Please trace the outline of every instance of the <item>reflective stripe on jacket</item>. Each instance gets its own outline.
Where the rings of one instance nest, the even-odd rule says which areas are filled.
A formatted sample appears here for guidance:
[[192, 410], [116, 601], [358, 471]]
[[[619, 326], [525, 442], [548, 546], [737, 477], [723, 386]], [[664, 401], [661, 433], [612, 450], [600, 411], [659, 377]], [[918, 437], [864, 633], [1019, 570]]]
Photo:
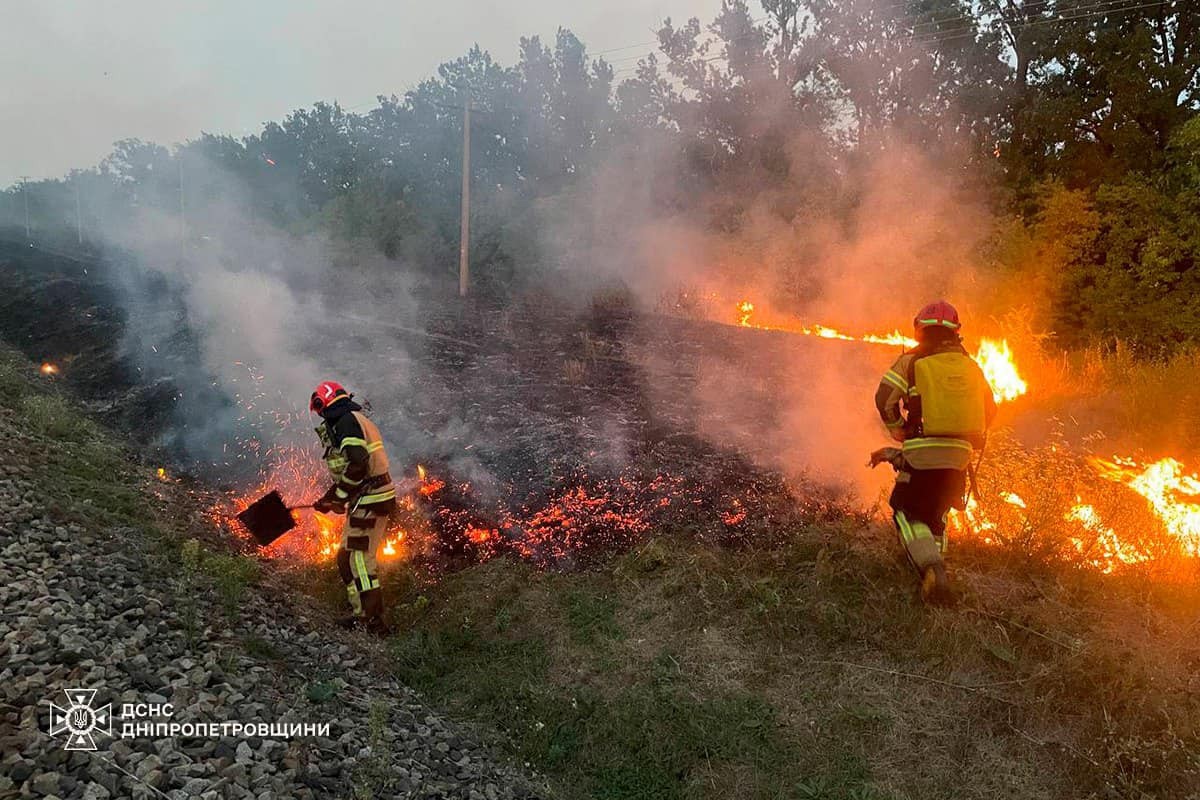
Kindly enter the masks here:
[[[876, 407], [882, 421], [894, 440], [902, 443], [902, 451], [907, 464], [916, 469], [964, 469], [969, 465], [973, 449], [971, 442], [961, 438], [922, 436], [909, 425], [908, 413], [917, 394], [916, 386], [910, 384], [909, 376], [913, 373], [913, 360], [929, 352], [919, 349], [902, 354], [881, 379], [875, 398]], [[962, 348], [955, 339], [933, 348], [932, 352]], [[989, 423], [994, 415], [996, 406], [988, 395], [985, 413]]]
[[380, 432], [375, 424], [359, 410], [351, 410], [331, 422], [327, 421], [328, 443], [325, 455], [326, 464], [337, 483], [336, 493], [339, 498], [353, 501], [356, 508], [395, 500], [395, 489], [390, 476], [388, 460]]

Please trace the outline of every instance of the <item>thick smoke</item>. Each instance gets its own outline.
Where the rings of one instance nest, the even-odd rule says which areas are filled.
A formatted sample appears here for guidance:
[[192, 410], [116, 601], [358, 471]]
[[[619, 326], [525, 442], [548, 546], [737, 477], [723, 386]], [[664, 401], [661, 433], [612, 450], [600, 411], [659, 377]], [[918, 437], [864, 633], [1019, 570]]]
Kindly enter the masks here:
[[[259, 471], [274, 447], [314, 444], [306, 399], [319, 379], [336, 378], [365, 397], [406, 382], [409, 361], [402, 347], [390, 347], [383, 370], [372, 353], [348, 333], [349, 318], [385, 319], [401, 325], [412, 315], [413, 303], [401, 272], [377, 254], [349, 250], [320, 233], [300, 235], [282, 231], [254, 215], [239, 182], [210, 164], [197, 165], [193, 156], [188, 169], [207, 174], [203, 200], [193, 200], [184, 217], [149, 207], [139, 208], [134, 217], [103, 230], [110, 268], [121, 289], [128, 315], [123, 349], [149, 380], [170, 380], [176, 388], [175, 419], [163, 442], [172, 458], [193, 468], [213, 467], [223, 477]], [[352, 258], [355, 270], [339, 269]]]
[[[559, 208], [544, 229], [544, 246], [564, 264], [587, 265], [584, 287], [615, 280], [631, 288], [643, 307], [736, 324], [738, 301], [749, 300], [756, 306], [751, 322], [798, 321], [834, 327], [852, 334], [901, 332], [910, 335], [914, 311], [933, 299], [949, 298], [964, 316], [967, 344], [979, 336], [995, 314], [980, 261], [981, 246], [992, 232], [992, 217], [968, 174], [947, 168], [896, 133], [858, 163], [828, 165], [828, 153], [811, 147], [812, 132], [798, 130], [787, 147], [789, 183], [782, 187], [711, 189], [681, 212], [666, 212], [662, 197], [678, 197], [694, 190], [677, 176], [687, 174], [686, 164], [655, 150], [654, 141], [633, 147], [607, 162], [573, 204]], [[891, 476], [882, 468], [872, 472], [865, 465], [870, 450], [891, 443], [874, 410], [873, 397], [880, 377], [900, 352], [899, 347], [797, 338], [788, 355], [755, 351], [771, 347], [759, 332], [745, 331], [744, 361], [716, 352], [700, 360], [695, 392], [701, 433], [714, 442], [736, 449], [765, 466], [851, 488], [866, 502], [874, 501]], [[647, 375], [662, 374], [661, 354], [646, 353]], [[831, 185], [813, 186], [814, 174], [829, 175]], [[773, 119], [762, 119], [757, 127], [772, 128]], [[661, 386], [651, 390], [668, 395], [673, 387]]]

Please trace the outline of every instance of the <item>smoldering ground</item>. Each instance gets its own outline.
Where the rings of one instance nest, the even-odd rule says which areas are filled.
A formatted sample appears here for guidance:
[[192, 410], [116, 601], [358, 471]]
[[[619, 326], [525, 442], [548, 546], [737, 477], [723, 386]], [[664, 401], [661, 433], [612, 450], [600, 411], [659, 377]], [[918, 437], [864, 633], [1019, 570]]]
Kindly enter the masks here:
[[[965, 318], [967, 338], [995, 333], [994, 310], [988, 303], [992, 282], [984, 278], [980, 252], [995, 224], [968, 176], [948, 171], [897, 136], [869, 164], [838, 176], [837, 197], [824, 206], [802, 202], [812, 157], [803, 147], [788, 148], [797, 184], [780, 189], [713, 192], [685, 214], [664, 212], [647, 188], [642, 161], [608, 163], [576, 204], [555, 214], [571, 223], [543, 228], [547, 250], [564, 254], [562, 260], [589, 263], [593, 274], [631, 287], [643, 307], [735, 325], [741, 300], [754, 303], [756, 318], [816, 323], [852, 333], [909, 333], [914, 311], [936, 297], [953, 299]], [[888, 442], [871, 402], [880, 377], [900, 352], [899, 347], [817, 339], [785, 352], [713, 351], [698, 360], [694, 394], [698, 407], [697, 428], [714, 443], [734, 448], [762, 466], [830, 484], [852, 487], [862, 501], [874, 501], [891, 476], [865, 467], [868, 452]], [[670, 373], [659, 364], [673, 355], [652, 350], [641, 354], [650, 376]], [[649, 181], [669, 182], [676, 163], [657, 163]], [[714, 228], [713, 218], [738, 208], [731, 229]], [[650, 384], [650, 392], [671, 393], [674, 387]]]

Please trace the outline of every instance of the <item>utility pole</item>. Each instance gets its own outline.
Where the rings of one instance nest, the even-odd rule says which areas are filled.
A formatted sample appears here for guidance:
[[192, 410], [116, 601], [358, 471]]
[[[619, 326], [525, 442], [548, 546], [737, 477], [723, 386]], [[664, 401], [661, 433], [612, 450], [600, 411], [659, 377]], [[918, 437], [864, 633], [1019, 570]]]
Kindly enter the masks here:
[[182, 153], [179, 153], [177, 160], [178, 165], [179, 183], [179, 219], [180, 251], [181, 259], [186, 255], [186, 216], [183, 163]]
[[75, 207], [77, 222], [77, 234], [78, 244], [82, 246], [83, 242], [82, 233], [81, 208], [79, 182], [79, 178], [77, 174], [73, 181], [74, 187], [75, 203]]
[[471, 103], [470, 94], [466, 93], [464, 101], [463, 120], [462, 190], [461, 203], [459, 289], [461, 298], [468, 294], [469, 283], [470, 187], [470, 159]]
[[22, 192], [24, 203], [25, 231], [27, 241], [31, 240], [30, 229], [29, 202], [28, 195], [28, 176], [22, 176]]

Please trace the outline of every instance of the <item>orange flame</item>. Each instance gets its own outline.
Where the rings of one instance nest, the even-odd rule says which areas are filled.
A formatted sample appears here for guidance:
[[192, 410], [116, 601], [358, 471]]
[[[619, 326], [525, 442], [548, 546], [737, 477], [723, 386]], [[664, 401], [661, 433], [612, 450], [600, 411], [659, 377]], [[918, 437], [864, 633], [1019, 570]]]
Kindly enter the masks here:
[[[1115, 457], [1109, 460], [1092, 457], [1087, 460], [1100, 477], [1123, 485], [1145, 498], [1148, 510], [1161, 524], [1163, 533], [1188, 557], [1200, 557], [1200, 476], [1190, 472], [1176, 459], [1166, 458], [1150, 463], [1142, 463], [1126, 457]], [[1156, 557], [1153, 545], [1149, 544], [1143, 530], [1120, 532], [1107, 522], [1094, 503], [1077, 494], [1074, 504], [1060, 517], [1065, 524], [1077, 526], [1078, 535], [1068, 538], [1084, 563], [1108, 574], [1121, 566], [1147, 562]], [[1000, 531], [1029, 526], [1033, 517], [1026, 517], [1027, 506], [1021, 496], [1003, 491], [997, 496], [1009, 506], [990, 506], [990, 514], [985, 512], [972, 496], [964, 510], [951, 518], [951, 530], [965, 533], [985, 544], [995, 544], [1001, 537]]]
[[[736, 304], [738, 326], [766, 330], [778, 331], [841, 341], [869, 343], [912, 348], [917, 346], [917, 341], [897, 330], [883, 334], [873, 334], [851, 335], [831, 327], [819, 324], [806, 325], [798, 322], [763, 324], [752, 321], [755, 309], [754, 303], [744, 300]], [[981, 339], [975, 356], [988, 381], [997, 402], [1010, 401], [1028, 392], [1028, 385], [1018, 372], [1008, 340]]]
[[917, 341], [904, 335], [897, 330], [886, 334], [867, 334], [859, 336], [850, 335], [833, 328], [818, 324], [807, 325], [797, 322], [789, 322], [765, 324], [753, 320], [755, 309], [754, 303], [744, 300], [736, 304], [739, 326], [765, 330], [778, 331], [845, 341], [854, 341], [910, 347], [916, 347]]
[[738, 324], [741, 326], [751, 327], [750, 319], [754, 311], [754, 305], [748, 301], [740, 301], [737, 306], [739, 314]]
[[341, 530], [345, 520], [340, 516], [335, 516], [316, 513], [312, 515], [315, 523], [317, 537], [316, 548], [319, 555], [325, 558], [332, 558], [340, 547], [341, 539]]
[[476, 544], [483, 544], [493, 537], [495, 531], [485, 528], [474, 526], [468, 526], [465, 532], [466, 537], [472, 542]]
[[975, 357], [992, 389], [996, 402], [1004, 402], [1013, 400], [1028, 392], [1028, 383], [1019, 375], [1009, 344], [1005, 339], [997, 341], [985, 338], [980, 341]]
[[40, 367], [40, 374], [47, 376], [54, 376], [59, 374], [60, 370], [55, 364], [48, 362], [44, 362]]
[[[1094, 506], [1082, 502], [1081, 498], [1076, 496], [1077, 503], [1065, 516], [1065, 520], [1076, 522], [1095, 536], [1095, 542], [1089, 563], [1104, 573], [1111, 573], [1120, 564], [1134, 564], [1149, 560], [1150, 556], [1133, 546], [1123, 543], [1113, 528], [1104, 523], [1101, 516]], [[1088, 551], [1087, 544], [1080, 538], [1076, 538], [1072, 540], [1076, 549], [1082, 553]]]
[[1149, 464], [1141, 464], [1127, 458], [1116, 457], [1112, 460], [1093, 458], [1089, 460], [1103, 478], [1123, 484], [1146, 499], [1166, 530], [1190, 557], [1200, 556], [1200, 476], [1187, 472], [1183, 464], [1174, 458], [1165, 458]]
[[380, 558], [386, 560], [395, 557], [401, 553], [401, 546], [406, 538], [406, 532], [400, 528], [394, 528], [389, 530], [387, 536], [380, 549], [379, 554]]

